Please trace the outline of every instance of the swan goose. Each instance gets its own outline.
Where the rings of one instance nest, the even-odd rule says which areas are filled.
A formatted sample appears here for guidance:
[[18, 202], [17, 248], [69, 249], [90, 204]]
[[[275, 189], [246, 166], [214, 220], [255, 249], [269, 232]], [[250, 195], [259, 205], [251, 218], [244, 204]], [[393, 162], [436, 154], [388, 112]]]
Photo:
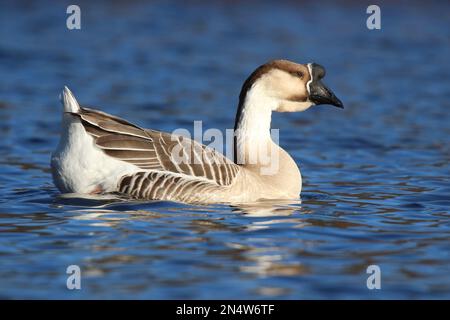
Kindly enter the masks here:
[[[161, 200], [195, 203], [240, 203], [253, 202], [262, 199], [299, 199], [302, 183], [299, 168], [289, 154], [272, 141], [270, 133], [271, 113], [275, 111], [282, 112], [292, 112], [303, 111], [314, 105], [328, 104], [343, 108], [341, 101], [320, 81], [325, 75], [325, 68], [315, 63], [299, 64], [285, 60], [274, 60], [259, 67], [247, 78], [241, 89], [234, 130], [234, 161], [193, 140], [168, 133], [142, 128], [123, 119], [100, 111], [80, 106], [71, 91], [65, 86], [60, 98], [64, 108], [60, 141], [51, 158], [52, 175], [55, 184], [62, 193], [100, 194], [109, 193], [118, 193], [138, 199]], [[183, 156], [189, 155], [197, 161], [180, 161], [176, 159], [174, 149]], [[275, 170], [264, 171], [268, 162], [276, 163]], [[263, 164], [261, 150], [268, 150]]]

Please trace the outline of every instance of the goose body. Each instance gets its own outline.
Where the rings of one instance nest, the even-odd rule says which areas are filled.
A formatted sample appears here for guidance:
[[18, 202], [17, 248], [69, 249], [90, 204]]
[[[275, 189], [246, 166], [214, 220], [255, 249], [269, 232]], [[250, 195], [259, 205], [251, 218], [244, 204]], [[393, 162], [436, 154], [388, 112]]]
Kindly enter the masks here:
[[60, 96], [64, 108], [60, 141], [51, 158], [51, 166], [54, 183], [62, 193], [100, 194], [107, 193], [119, 193], [138, 199], [209, 203], [237, 203], [252, 202], [262, 199], [298, 199], [301, 191], [301, 175], [295, 161], [271, 139], [270, 132], [271, 111], [302, 111], [315, 104], [318, 97], [311, 96], [315, 85], [326, 88], [321, 98], [329, 103], [341, 106], [340, 102], [320, 81], [312, 64], [302, 65], [283, 60], [275, 60], [256, 69], [244, 84], [241, 92], [235, 126], [235, 152], [233, 161], [212, 149], [186, 137], [143, 128], [115, 116], [97, 110], [81, 107], [70, 90], [66, 86]]

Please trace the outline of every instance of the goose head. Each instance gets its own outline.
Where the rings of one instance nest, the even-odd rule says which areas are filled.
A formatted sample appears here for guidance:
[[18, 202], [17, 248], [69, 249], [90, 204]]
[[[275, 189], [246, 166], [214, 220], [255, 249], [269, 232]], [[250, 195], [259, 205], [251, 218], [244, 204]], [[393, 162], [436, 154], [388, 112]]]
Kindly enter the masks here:
[[275, 60], [258, 67], [245, 82], [242, 88], [240, 96], [240, 104], [243, 105], [247, 99], [258, 99], [263, 105], [269, 105], [272, 111], [283, 112], [294, 112], [303, 111], [315, 105], [321, 105], [325, 104], [343, 108], [343, 104], [327, 86], [321, 81], [325, 75], [325, 68], [317, 63], [299, 64], [285, 60]]

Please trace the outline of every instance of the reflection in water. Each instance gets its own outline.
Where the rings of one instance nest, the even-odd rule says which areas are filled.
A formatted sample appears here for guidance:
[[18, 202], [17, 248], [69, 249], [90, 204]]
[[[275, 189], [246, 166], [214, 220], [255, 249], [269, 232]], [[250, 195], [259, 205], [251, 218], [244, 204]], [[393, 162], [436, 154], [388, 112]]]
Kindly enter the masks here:
[[[234, 212], [241, 213], [249, 216], [250, 217], [259, 217], [282, 216], [287, 216], [292, 215], [295, 211], [300, 209], [301, 201], [276, 200], [262, 200], [262, 201], [254, 203], [241, 204], [237, 206], [235, 205], [232, 206]], [[299, 206], [294, 206], [297, 204]]]
[[[218, 2], [202, 4], [202, 11], [186, 2], [174, 6], [157, 2], [86, 2], [83, 7], [97, 19], [88, 21], [89, 32], [70, 33], [54, 24], [61, 12], [59, 6], [38, 6], [30, 2], [24, 11], [20, 1], [2, 5], [0, 61], [0, 89], [0, 298], [190, 298], [398, 298], [450, 298], [449, 255], [450, 162], [449, 133], [450, 71], [448, 67], [448, 21], [435, 16], [450, 9], [447, 2], [395, 4], [384, 4], [389, 33], [369, 33], [361, 23], [361, 8], [352, 4], [320, 6], [293, 2], [259, 6], [241, 1], [238, 6]], [[346, 108], [342, 113], [321, 106], [296, 115], [274, 115], [273, 128], [280, 128], [280, 143], [300, 165], [304, 182], [301, 202], [270, 201], [232, 206], [223, 204], [204, 206], [165, 202], [138, 202], [116, 196], [59, 195], [51, 181], [48, 159], [60, 136], [60, 106], [56, 96], [64, 84], [74, 88], [81, 100], [146, 127], [169, 132], [177, 128], [192, 128], [192, 120], [205, 120], [204, 127], [225, 130], [233, 121], [238, 90], [249, 71], [270, 59], [283, 57], [302, 62], [315, 61], [330, 70], [327, 80], [345, 100]], [[67, 265], [79, 264], [83, 276], [81, 292], [65, 289]], [[366, 289], [366, 267], [377, 263], [382, 271], [382, 291], [375, 292]], [[103, 21], [114, 20], [114, 29]]]
[[[12, 256], [22, 251], [35, 264], [50, 258], [40, 273], [42, 277], [56, 277], [66, 264], [80, 264], [85, 278], [83, 293], [98, 297], [113, 297], [111, 291], [105, 290], [104, 281], [120, 284], [120, 294], [131, 294], [144, 297], [185, 297], [185, 293], [195, 288], [201, 288], [196, 297], [207, 297], [219, 288], [225, 292], [240, 292], [245, 288], [247, 294], [268, 297], [323, 297], [332, 284], [350, 286], [349, 296], [365, 295], [365, 289], [359, 284], [364, 281], [365, 268], [371, 264], [392, 265], [390, 261], [399, 257], [409, 262], [383, 275], [390, 281], [399, 286], [407, 279], [427, 285], [437, 296], [448, 288], [433, 277], [434, 269], [443, 267], [447, 262], [433, 253], [448, 244], [448, 235], [430, 232], [441, 227], [448, 215], [436, 206], [436, 211], [426, 216], [417, 211], [423, 208], [409, 205], [404, 209], [391, 207], [386, 201], [402, 202], [410, 193], [398, 194], [387, 200], [381, 196], [363, 196], [358, 190], [365, 185], [358, 184], [335, 196], [322, 192], [305, 193], [302, 203], [284, 203], [268, 201], [237, 206], [218, 205], [212, 206], [196, 206], [165, 202], [153, 202], [147, 203], [95, 196], [84, 198], [75, 195], [43, 200], [44, 191], [35, 190], [23, 196], [25, 203], [56, 208], [52, 213], [40, 212], [20, 213], [20, 207], [15, 208], [13, 212], [0, 214], [2, 240], [0, 255], [10, 258], [3, 260], [5, 279], [15, 279], [17, 294], [29, 287], [25, 280], [32, 274], [24, 265], [20, 267]], [[63, 297], [65, 293], [56, 286], [49, 289]], [[438, 193], [432, 198], [439, 202]], [[18, 268], [16, 273], [8, 265]], [[422, 200], [422, 206], [431, 207]], [[414, 266], [420, 265], [420, 273]], [[60, 258], [54, 260], [55, 252]]]
[[[216, 241], [213, 236], [217, 233], [243, 233], [263, 230], [270, 231], [271, 225], [286, 224], [291, 224], [293, 228], [300, 228], [307, 225], [300, 216], [284, 219], [276, 219], [276, 217], [284, 217], [293, 215], [300, 210], [300, 201], [292, 203], [272, 200], [234, 206], [231, 212], [249, 218], [246, 224], [237, 226], [229, 223], [224, 218], [198, 214], [202, 212], [210, 212], [211, 208], [198, 208], [195, 218], [189, 220], [187, 227], [189, 231], [189, 236], [184, 236], [180, 234], [171, 235], [165, 235], [165, 241], [173, 241], [178, 245], [166, 245], [156, 247], [154, 252], [158, 255], [158, 250], [169, 251], [182, 249], [178, 243], [203, 243], [206, 248], [213, 248]], [[281, 250], [276, 246], [244, 245], [238, 242], [224, 242], [221, 249], [215, 250], [207, 249], [208, 253], [222, 259], [226, 258], [233, 265], [236, 260], [239, 272], [260, 277], [281, 276], [289, 277], [294, 276], [300, 276], [308, 273], [308, 267], [298, 263], [285, 262], [282, 255], [276, 254]], [[102, 208], [109, 206], [110, 202], [106, 202], [95, 209], [91, 208], [76, 210], [77, 215], [73, 215], [70, 219], [85, 221], [91, 226], [98, 227], [119, 228], [123, 225], [135, 221], [149, 221], [155, 219], [165, 219], [172, 214], [161, 214], [155, 211], [137, 210], [116, 211]], [[135, 262], [137, 257], [125, 254], [125, 249], [119, 250], [113, 249], [114, 254], [105, 258], [88, 260], [89, 264], [93, 263], [102, 265], [115, 264], [126, 264]], [[286, 290], [280, 288], [267, 286], [259, 289], [263, 295], [270, 296]], [[102, 201], [110, 201], [110, 198], [91, 196], [82, 199], [79, 195], [72, 195], [72, 199], [83, 202], [87, 200]], [[88, 276], [99, 276], [109, 271], [89, 266], [87, 272]], [[110, 247], [97, 244], [92, 246], [92, 251], [110, 251]], [[250, 219], [256, 217], [272, 218], [263, 221]], [[169, 207], [166, 211], [172, 211]]]

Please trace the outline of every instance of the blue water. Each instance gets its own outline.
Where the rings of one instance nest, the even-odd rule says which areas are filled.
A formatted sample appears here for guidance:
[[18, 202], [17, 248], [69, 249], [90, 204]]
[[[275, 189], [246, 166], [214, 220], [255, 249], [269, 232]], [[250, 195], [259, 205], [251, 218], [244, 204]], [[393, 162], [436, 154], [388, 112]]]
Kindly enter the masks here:
[[[273, 298], [277, 299], [344, 298], [395, 299], [450, 298], [450, 65], [450, 3], [442, 1], [381, 3], [382, 30], [370, 31], [365, 27], [367, 2], [349, 1], [319, 3], [223, 2], [178, 3], [129, 1], [100, 2], [78, 1], [82, 14], [82, 30], [69, 31], [65, 25], [67, 1], [49, 2], [1, 1], [0, 14], [0, 298], [170, 298]], [[204, 128], [232, 128], [241, 83], [255, 67], [273, 58], [284, 58], [303, 63], [315, 61], [327, 67], [326, 82], [345, 103], [345, 110], [322, 106], [297, 114], [275, 114], [272, 127], [280, 129], [281, 145], [298, 161], [304, 181], [301, 203], [262, 203], [249, 207], [232, 207], [224, 205], [196, 206], [164, 202], [133, 202], [61, 197], [53, 185], [49, 168], [50, 154], [58, 142], [61, 107], [57, 99], [63, 85], [68, 85], [83, 104], [97, 107], [146, 127], [167, 131], [182, 128], [192, 129], [194, 120], [204, 120]], [[66, 267], [77, 264], [82, 271], [81, 290], [66, 289]], [[368, 265], [378, 265], [381, 270], [381, 290], [369, 290], [366, 285]]]

